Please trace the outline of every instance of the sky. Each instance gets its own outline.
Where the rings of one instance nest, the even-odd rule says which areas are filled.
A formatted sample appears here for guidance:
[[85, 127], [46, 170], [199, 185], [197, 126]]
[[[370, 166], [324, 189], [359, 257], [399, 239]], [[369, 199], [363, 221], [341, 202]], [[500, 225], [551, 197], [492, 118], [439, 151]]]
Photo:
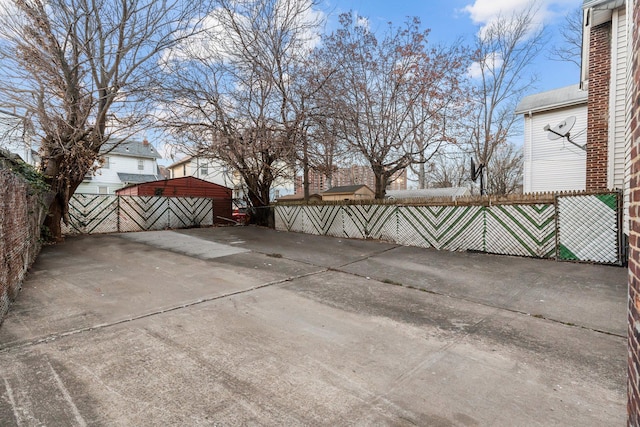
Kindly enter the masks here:
[[[435, 43], [450, 44], [460, 40], [469, 44], [480, 29], [499, 13], [508, 14], [519, 8], [524, 8], [529, 1], [524, 0], [374, 0], [323, 0], [322, 8], [327, 11], [327, 30], [335, 27], [339, 13], [352, 11], [368, 19], [370, 29], [382, 28], [389, 22], [398, 25], [403, 23], [407, 17], [418, 16], [421, 20], [423, 27], [431, 29], [430, 41]], [[530, 72], [538, 76], [537, 86], [528, 88], [527, 95], [579, 83], [580, 71], [575, 64], [550, 60], [543, 53], [532, 65]], [[581, 6], [583, 0], [537, 0], [541, 3], [540, 17], [547, 29], [550, 39], [547, 50], [560, 41], [559, 30], [565, 19], [565, 15]]]

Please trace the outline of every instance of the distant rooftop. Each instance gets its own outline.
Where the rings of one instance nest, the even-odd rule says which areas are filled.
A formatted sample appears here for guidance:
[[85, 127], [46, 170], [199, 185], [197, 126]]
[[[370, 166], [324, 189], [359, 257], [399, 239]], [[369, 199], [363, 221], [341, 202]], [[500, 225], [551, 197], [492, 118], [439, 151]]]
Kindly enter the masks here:
[[525, 114], [529, 112], [537, 112], [551, 110], [576, 105], [587, 104], [587, 92], [580, 89], [578, 84], [561, 88], [531, 95], [523, 98], [515, 109], [515, 114]]
[[468, 188], [464, 187], [447, 187], [445, 188], [432, 188], [426, 189], [404, 190], [390, 190], [386, 192], [386, 197], [390, 199], [399, 199], [422, 198], [450, 198], [454, 199], [460, 197], [469, 196], [470, 192]]
[[132, 140], [127, 140], [122, 143], [120, 139], [106, 142], [101, 149], [101, 154], [108, 154], [110, 153], [133, 157], [161, 159], [161, 156], [153, 146], [152, 144], [145, 140], [144, 141]]
[[360, 185], [353, 185], [334, 187], [330, 189], [323, 192], [322, 194], [340, 194], [353, 193], [362, 188], [367, 186], [363, 184], [358, 184]]
[[164, 180], [164, 177], [157, 175], [143, 174], [121, 173], [119, 171], [118, 176], [121, 181], [128, 184], [135, 183], [154, 182], [152, 181]]

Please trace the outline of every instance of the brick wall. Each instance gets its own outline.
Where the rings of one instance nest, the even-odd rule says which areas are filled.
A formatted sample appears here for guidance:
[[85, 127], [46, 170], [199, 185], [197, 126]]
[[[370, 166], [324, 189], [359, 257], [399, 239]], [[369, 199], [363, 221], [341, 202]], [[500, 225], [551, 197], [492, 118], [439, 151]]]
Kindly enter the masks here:
[[608, 148], [609, 114], [609, 95], [611, 64], [611, 21], [591, 28], [589, 51], [589, 77], [587, 127], [586, 191], [597, 191], [606, 190], [607, 186]]
[[0, 317], [0, 325], [7, 312], [11, 301], [16, 297], [27, 270], [36, 257], [41, 247], [40, 238], [40, 225], [45, 213], [42, 199], [31, 188], [27, 181], [4, 166], [5, 160], [0, 156], [0, 264]]
[[640, 48], [639, 36], [640, 16], [640, 2], [636, 1], [633, 12], [633, 46], [631, 50], [633, 53], [631, 74], [632, 78], [631, 89], [631, 120], [628, 124], [632, 139], [630, 192], [631, 190], [629, 213], [630, 219], [629, 252], [629, 268], [628, 347], [628, 426], [640, 426], [640, 389], [639, 385], [640, 357], [640, 239], [640, 65], [638, 52]]

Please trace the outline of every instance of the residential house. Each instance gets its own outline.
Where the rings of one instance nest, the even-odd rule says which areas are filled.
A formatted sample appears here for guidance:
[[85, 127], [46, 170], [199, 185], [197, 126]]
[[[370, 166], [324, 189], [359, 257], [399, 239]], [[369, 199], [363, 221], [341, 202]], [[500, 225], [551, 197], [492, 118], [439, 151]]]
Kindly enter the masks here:
[[159, 175], [157, 161], [161, 156], [149, 141], [144, 141], [133, 140], [106, 142], [101, 149], [102, 166], [95, 173], [87, 175], [76, 191], [77, 194], [115, 194], [115, 191], [128, 185], [164, 179]]
[[334, 201], [357, 200], [375, 199], [375, 192], [366, 185], [362, 184], [354, 185], [334, 187], [322, 193], [322, 201]]
[[[192, 176], [224, 186], [233, 188], [233, 198], [238, 205], [242, 205], [245, 198], [243, 183], [239, 173], [218, 160], [199, 156], [188, 156], [168, 166], [171, 178], [177, 178], [187, 176]], [[279, 197], [288, 194], [293, 194], [294, 190], [294, 184], [293, 180], [286, 178], [278, 177], [274, 182], [271, 189], [271, 200], [275, 200]]]
[[[537, 110], [532, 108], [529, 125], [524, 132], [532, 132], [528, 137], [532, 147], [548, 136], [549, 132], [539, 125], [547, 119], [575, 116], [576, 122], [571, 132], [575, 137], [583, 126], [586, 130], [586, 145], [584, 173], [584, 187], [576, 185], [574, 189], [584, 189], [588, 191], [624, 190], [624, 232], [628, 235], [628, 215], [630, 168], [630, 137], [626, 129], [626, 119], [629, 112], [630, 60], [631, 56], [628, 48], [632, 3], [625, 0], [583, 0], [583, 27], [582, 64], [579, 78], [580, 88], [587, 93], [586, 114], [586, 126], [581, 123], [582, 117], [580, 104], [558, 106], [550, 103], [548, 112], [544, 111], [544, 102], [540, 102]], [[543, 151], [532, 148], [530, 170], [525, 169], [525, 192], [545, 190], [552, 191], [566, 189], [549, 183], [542, 185], [546, 179], [539, 175], [546, 175], [552, 178], [557, 168], [551, 164], [544, 166], [535, 155]], [[573, 158], [569, 158], [567, 178], [574, 183], [577, 178], [578, 151]], [[524, 105], [516, 110], [527, 117], [530, 113]], [[536, 120], [536, 114], [550, 114], [543, 120]], [[549, 119], [549, 128], [554, 129], [554, 123]], [[561, 113], [556, 117], [552, 116], [553, 111]], [[536, 103], [532, 101], [531, 106], [535, 107]]]
[[[524, 159], [523, 193], [575, 190], [586, 190], [586, 157], [587, 95], [577, 84], [570, 86], [524, 97], [517, 107], [515, 113], [524, 115]], [[562, 132], [566, 132], [566, 137], [561, 137], [557, 134], [545, 129], [553, 129], [557, 127]]]

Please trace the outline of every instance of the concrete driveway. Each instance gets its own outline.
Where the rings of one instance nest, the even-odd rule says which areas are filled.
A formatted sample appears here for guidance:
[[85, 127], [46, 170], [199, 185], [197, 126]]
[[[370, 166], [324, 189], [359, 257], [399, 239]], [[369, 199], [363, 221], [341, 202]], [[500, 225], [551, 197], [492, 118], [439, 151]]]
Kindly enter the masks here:
[[623, 425], [626, 417], [626, 269], [480, 254], [440, 252], [381, 243], [305, 235], [252, 227], [217, 228], [74, 237], [41, 253], [0, 331], [0, 426], [32, 426], [312, 425], [530, 426], [534, 425], [583, 426]]

